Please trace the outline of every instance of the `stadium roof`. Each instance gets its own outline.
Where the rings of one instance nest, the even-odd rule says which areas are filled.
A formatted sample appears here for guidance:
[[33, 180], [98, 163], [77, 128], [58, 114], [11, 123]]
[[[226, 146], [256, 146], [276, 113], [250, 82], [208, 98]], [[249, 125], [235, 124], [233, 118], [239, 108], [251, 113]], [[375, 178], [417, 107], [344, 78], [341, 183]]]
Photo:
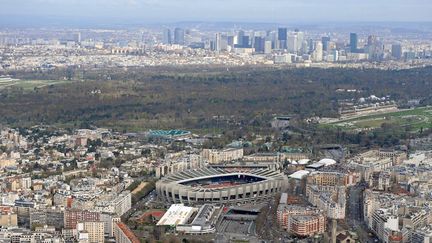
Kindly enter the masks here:
[[188, 170], [176, 173], [163, 178], [157, 182], [159, 183], [168, 184], [176, 184], [181, 187], [187, 187], [195, 191], [219, 191], [219, 188], [206, 188], [198, 186], [192, 187], [182, 184], [183, 183], [196, 180], [212, 178], [220, 176], [249, 176], [259, 178], [266, 180], [283, 180], [287, 177], [282, 173], [273, 170], [258, 168], [260, 169], [254, 169], [247, 172], [234, 172], [224, 169], [207, 167], [193, 170]]

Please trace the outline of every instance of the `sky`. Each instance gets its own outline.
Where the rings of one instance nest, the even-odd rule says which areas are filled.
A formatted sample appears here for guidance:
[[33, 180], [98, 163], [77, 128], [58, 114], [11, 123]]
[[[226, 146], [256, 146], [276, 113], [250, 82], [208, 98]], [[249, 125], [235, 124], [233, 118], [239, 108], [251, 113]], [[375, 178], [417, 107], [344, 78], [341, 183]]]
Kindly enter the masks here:
[[126, 21], [145, 21], [157, 23], [180, 21], [218, 21], [275, 22], [279, 23], [292, 21], [301, 22], [318, 22], [322, 21], [335, 22], [370, 22], [377, 21], [394, 22], [427, 22], [432, 21], [432, 0], [0, 0], [0, 15], [8, 17], [18, 17], [22, 20], [30, 22], [39, 18], [56, 17], [72, 21], [78, 21], [82, 19], [96, 19], [109, 21], [114, 19]]

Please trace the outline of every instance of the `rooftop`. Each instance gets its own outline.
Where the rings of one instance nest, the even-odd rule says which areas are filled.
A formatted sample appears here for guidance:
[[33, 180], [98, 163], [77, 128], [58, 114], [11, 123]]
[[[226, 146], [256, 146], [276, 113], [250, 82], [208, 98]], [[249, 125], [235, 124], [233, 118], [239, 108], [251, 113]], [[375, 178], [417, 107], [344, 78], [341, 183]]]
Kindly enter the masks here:
[[297, 171], [287, 177], [291, 178], [296, 179], [298, 179], [299, 180], [308, 175], [310, 172], [306, 170], [299, 170], [301, 171]]
[[157, 224], [158, 225], [175, 226], [181, 224], [185, 224], [189, 219], [195, 210], [195, 208], [191, 207], [184, 206], [183, 204], [173, 204], [159, 221]]
[[136, 236], [125, 224], [121, 222], [117, 222], [118, 227], [119, 227], [132, 243], [140, 243], [140, 241]]

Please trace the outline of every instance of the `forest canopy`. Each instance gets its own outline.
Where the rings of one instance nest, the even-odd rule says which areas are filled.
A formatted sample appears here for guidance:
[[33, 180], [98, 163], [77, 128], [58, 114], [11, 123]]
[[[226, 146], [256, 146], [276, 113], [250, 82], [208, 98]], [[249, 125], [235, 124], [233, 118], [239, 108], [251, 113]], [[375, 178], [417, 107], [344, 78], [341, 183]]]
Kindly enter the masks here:
[[[139, 130], [175, 127], [179, 128], [198, 129], [212, 126], [216, 117], [237, 122], [246, 122], [258, 117], [270, 117], [276, 114], [295, 114], [302, 118], [313, 116], [330, 117], [338, 117], [338, 99], [355, 99], [372, 95], [380, 97], [389, 95], [393, 100], [402, 103], [410, 99], [420, 99], [422, 104], [426, 105], [432, 103], [432, 68], [402, 70], [352, 69], [335, 68], [329, 69], [308, 68], [294, 69], [250, 68], [245, 67], [231, 70], [225, 69], [204, 70], [200, 68], [183, 70], [171, 69], [164, 70], [139, 68], [100, 70], [59, 69], [46, 72], [39, 71], [11, 74], [20, 79], [55, 80], [71, 79], [69, 81], [27, 90], [17, 87], [11, 87], [0, 90], [0, 122], [14, 125], [61, 124], [77, 127], [91, 125], [108, 127], [134, 131]], [[336, 92], [344, 89], [356, 90], [358, 92]]]

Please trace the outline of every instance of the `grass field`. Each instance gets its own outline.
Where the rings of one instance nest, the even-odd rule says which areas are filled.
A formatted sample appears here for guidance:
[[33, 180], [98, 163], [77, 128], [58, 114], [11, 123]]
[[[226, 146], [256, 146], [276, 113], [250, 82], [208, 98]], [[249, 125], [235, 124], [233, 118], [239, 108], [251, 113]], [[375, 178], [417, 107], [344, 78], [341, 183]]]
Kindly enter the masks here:
[[135, 195], [141, 191], [148, 183], [149, 182], [142, 182], [131, 192], [134, 196]]
[[25, 90], [26, 91], [34, 90], [36, 88], [42, 88], [46, 86], [59, 84], [68, 82], [72, 82], [71, 81], [61, 80], [22, 80], [18, 79], [0, 78], [0, 90], [8, 88], [21, 88]]
[[432, 128], [432, 107], [422, 107], [413, 109], [389, 112], [385, 113], [369, 115], [362, 116], [354, 118], [341, 121], [336, 121], [325, 124], [322, 126], [328, 126], [336, 128], [338, 127], [345, 130], [368, 129], [373, 129], [381, 127], [384, 123], [396, 125], [403, 127], [409, 126], [412, 131], [417, 131], [423, 128]]

